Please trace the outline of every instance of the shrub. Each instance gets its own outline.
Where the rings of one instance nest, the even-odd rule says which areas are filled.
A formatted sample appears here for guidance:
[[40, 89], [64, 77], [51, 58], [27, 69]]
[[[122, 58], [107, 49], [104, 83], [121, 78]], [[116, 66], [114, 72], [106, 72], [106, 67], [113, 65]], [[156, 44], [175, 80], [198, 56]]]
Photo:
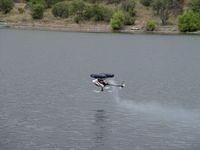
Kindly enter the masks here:
[[145, 27], [146, 29], [146, 31], [154, 31], [156, 26], [156, 24], [154, 20], [148, 20]]
[[125, 17], [123, 12], [122, 11], [118, 11], [114, 13], [111, 19], [110, 23], [113, 30], [118, 30], [122, 28], [124, 24], [124, 19]]
[[191, 0], [191, 1], [189, 5], [192, 10], [196, 12], [200, 12], [200, 0]]
[[23, 14], [25, 12], [24, 8], [18, 8], [18, 12], [21, 14]]
[[121, 9], [126, 12], [130, 13], [131, 16], [134, 16], [135, 14], [135, 9], [134, 11], [135, 7], [136, 4], [134, 0], [125, 0], [123, 1], [122, 1], [121, 5]]
[[12, 9], [14, 5], [13, 0], [0, 0], [0, 11], [4, 11], [2, 12], [5, 13], [5, 14], [10, 12]]
[[153, 0], [140, 0], [140, 3], [143, 5], [147, 7], [151, 5], [152, 1]]
[[43, 18], [44, 8], [42, 4], [35, 4], [34, 6], [33, 4], [32, 13], [32, 18], [35, 19], [42, 19]]
[[124, 15], [124, 24], [127, 25], [133, 25], [135, 22], [135, 18], [130, 15], [130, 13], [125, 12]]
[[49, 8], [57, 3], [64, 1], [65, 0], [45, 0], [47, 7]]
[[75, 15], [73, 19], [74, 19], [74, 22], [78, 23], [84, 19], [80, 16], [79, 15]]
[[45, 1], [46, 0], [29, 0], [28, 4], [27, 2], [28, 8], [29, 6], [32, 10], [34, 6], [35, 5], [39, 4], [42, 5], [45, 9], [47, 6], [47, 5]]
[[72, 15], [76, 15], [83, 16], [84, 14], [85, 8], [86, 10], [86, 5], [84, 1], [82, 0], [73, 0], [70, 4], [70, 14]]
[[95, 21], [110, 21], [111, 17], [112, 17], [113, 11], [109, 8], [103, 5], [95, 4], [94, 5], [90, 5], [86, 7], [85, 14], [84, 13], [85, 19], [89, 20], [90, 19], [91, 19]]
[[55, 4], [52, 9], [52, 14], [56, 17], [67, 18], [69, 15], [69, 7], [67, 3], [65, 2], [60, 2], [56, 4]]
[[178, 17], [178, 27], [181, 32], [191, 32], [195, 31], [200, 30], [200, 14], [196, 12], [194, 12], [190, 10], [191, 11], [187, 11], [183, 13], [183, 14]]

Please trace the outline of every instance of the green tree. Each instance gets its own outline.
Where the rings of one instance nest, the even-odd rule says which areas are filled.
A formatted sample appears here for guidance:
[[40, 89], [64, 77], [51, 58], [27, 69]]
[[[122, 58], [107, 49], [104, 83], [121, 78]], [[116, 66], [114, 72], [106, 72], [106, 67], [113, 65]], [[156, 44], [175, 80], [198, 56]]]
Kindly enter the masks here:
[[44, 10], [44, 6], [41, 4], [35, 4], [34, 6], [33, 4], [32, 13], [32, 18], [35, 19], [42, 19], [43, 17]]
[[14, 5], [13, 0], [0, 0], [0, 11], [1, 11], [6, 14], [7, 13], [9, 13], [12, 9]]
[[122, 28], [124, 24], [124, 20], [125, 18], [124, 13], [122, 11], [118, 11], [114, 13], [111, 19], [110, 24], [113, 30], [118, 30]]
[[200, 30], [200, 14], [196, 12], [194, 12], [190, 10], [183, 13], [183, 14], [178, 17], [178, 27], [181, 32], [191, 32], [195, 31]]

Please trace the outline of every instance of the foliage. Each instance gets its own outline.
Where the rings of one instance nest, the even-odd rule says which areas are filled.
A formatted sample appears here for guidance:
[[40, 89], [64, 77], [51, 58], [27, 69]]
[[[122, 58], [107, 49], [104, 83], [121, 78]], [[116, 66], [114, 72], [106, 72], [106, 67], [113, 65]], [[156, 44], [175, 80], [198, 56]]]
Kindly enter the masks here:
[[124, 0], [85, 0], [91, 3], [99, 3], [103, 2], [109, 4], [118, 4], [122, 1]]
[[65, 0], [45, 0], [47, 7], [49, 8], [56, 4], [57, 3], [64, 1]]
[[140, 0], [140, 3], [145, 6], [147, 7], [150, 6], [153, 0]]
[[130, 13], [125, 12], [124, 15], [124, 25], [133, 25], [135, 22], [135, 18], [130, 15]]
[[73, 0], [70, 4], [70, 14], [72, 15], [76, 15], [83, 16], [86, 6], [85, 2], [82, 0]]
[[52, 9], [52, 14], [56, 17], [67, 18], [69, 15], [69, 7], [67, 3], [65, 2], [60, 2], [56, 4], [55, 4]]
[[114, 13], [111, 19], [110, 24], [113, 30], [118, 30], [122, 28], [124, 24], [124, 20], [125, 18], [124, 13], [122, 11], [118, 11]]
[[156, 22], [153, 20], [148, 20], [145, 27], [146, 31], [154, 31], [156, 27]]
[[121, 9], [126, 12], [130, 13], [131, 16], [134, 16], [135, 14], [135, 9], [134, 11], [135, 7], [136, 4], [134, 0], [125, 0], [123, 1], [122, 1], [121, 5]]
[[196, 12], [190, 10], [183, 13], [183, 14], [178, 17], [178, 26], [180, 31], [183, 32], [191, 32], [195, 31], [200, 30], [200, 14]]
[[1, 11], [6, 14], [7, 13], [9, 13], [12, 9], [14, 5], [13, 0], [0, 0], [0, 11]]
[[46, 0], [29, 0], [27, 4], [29, 8], [30, 7], [32, 10], [35, 4], [36, 6], [37, 4], [42, 5], [45, 9], [47, 6], [47, 5], [45, 1]]
[[21, 14], [23, 14], [25, 12], [24, 8], [20, 8], [22, 7], [18, 8], [18, 12]]
[[88, 5], [86, 6], [85, 15], [85, 19], [89, 20], [91, 19], [95, 21], [108, 21], [106, 22], [110, 21], [111, 16], [112, 18], [113, 11], [109, 8], [103, 5], [98, 4], [94, 4], [92, 5]]
[[44, 10], [44, 6], [41, 4], [35, 4], [34, 6], [33, 4], [32, 11], [32, 18], [35, 19], [42, 19], [43, 17]]
[[163, 25], [166, 25], [170, 14], [171, 13], [177, 10], [178, 11], [180, 11], [182, 5], [180, 4], [182, 4], [182, 0], [153, 0], [152, 6], [153, 8], [153, 10], [155, 10], [157, 15], [159, 15]]
[[73, 19], [74, 19], [74, 22], [78, 23], [84, 19], [80, 16], [79, 15], [75, 15]]
[[200, 0], [191, 0], [189, 7], [190, 5], [190, 9], [191, 9], [196, 12], [200, 12]]

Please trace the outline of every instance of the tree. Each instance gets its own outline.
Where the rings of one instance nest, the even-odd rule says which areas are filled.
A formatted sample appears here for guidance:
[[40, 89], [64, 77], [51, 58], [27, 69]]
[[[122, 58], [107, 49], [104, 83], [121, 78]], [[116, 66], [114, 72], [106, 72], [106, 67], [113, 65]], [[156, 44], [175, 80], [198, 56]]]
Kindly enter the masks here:
[[154, 0], [152, 4], [152, 7], [154, 11], [155, 11], [157, 15], [159, 15], [163, 25], [166, 25], [170, 14], [171, 13], [175, 11], [180, 11], [180, 10], [182, 6], [182, 4], [181, 6], [183, 0]]
[[14, 5], [13, 0], [0, 0], [0, 11], [4, 11], [2, 12], [5, 13], [5, 14], [10, 12], [12, 9]]

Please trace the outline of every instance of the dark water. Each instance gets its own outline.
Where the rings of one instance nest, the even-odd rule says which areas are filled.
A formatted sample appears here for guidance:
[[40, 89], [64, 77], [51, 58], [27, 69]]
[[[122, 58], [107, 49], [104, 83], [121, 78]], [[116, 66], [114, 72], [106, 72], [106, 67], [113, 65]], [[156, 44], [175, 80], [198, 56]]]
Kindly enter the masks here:
[[[200, 144], [200, 37], [196, 36], [171, 36], [149, 35], [104, 34], [57, 32], [11, 30], [1, 29], [0, 32], [0, 150], [200, 150]], [[91, 82], [89, 75], [95, 72], [111, 72], [116, 74], [115, 81], [126, 81], [126, 88], [122, 89], [111, 89], [100, 93], [94, 92], [98, 89]]]

